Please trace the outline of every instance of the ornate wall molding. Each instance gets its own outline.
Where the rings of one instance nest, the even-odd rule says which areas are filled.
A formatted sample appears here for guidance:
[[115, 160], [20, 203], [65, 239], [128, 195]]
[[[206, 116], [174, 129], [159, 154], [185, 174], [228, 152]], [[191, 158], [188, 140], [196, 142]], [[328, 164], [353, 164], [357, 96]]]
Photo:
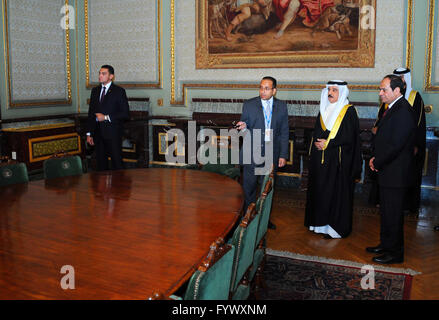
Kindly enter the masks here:
[[429, 6], [427, 26], [426, 60], [425, 71], [424, 77], [425, 81], [424, 87], [425, 91], [439, 91], [439, 29], [434, 21], [438, 19], [438, 0], [429, 0]]
[[69, 5], [69, 0], [48, 0], [43, 2], [34, 0], [27, 1], [19, 0], [3, 0], [3, 25], [5, 40], [6, 91], [8, 95], [8, 108], [34, 106], [43, 106], [71, 104], [70, 36], [68, 30], [68, 17], [66, 21], [67, 29], [61, 28], [59, 11], [65, 6]]
[[406, 54], [405, 52], [406, 60], [406, 67], [412, 69], [413, 63], [413, 40], [414, 18], [414, 0], [407, 0], [407, 24], [406, 45]]
[[[246, 99], [202, 98], [193, 98], [191, 102], [191, 110], [196, 113], [234, 114], [241, 114], [243, 104]], [[305, 101], [293, 100], [283, 100], [286, 102], [289, 116], [308, 117], [312, 117], [314, 118], [319, 114], [320, 102], [309, 100]], [[351, 102], [355, 107], [360, 119], [376, 119], [376, 116], [379, 105], [378, 103], [359, 102], [351, 101]]]
[[175, 78], [175, 4], [174, 0], [171, 0], [171, 104], [178, 104], [175, 97], [176, 97]]
[[133, 0], [128, 1], [110, 0], [92, 1], [84, 0], [85, 26], [86, 87], [91, 88], [97, 84], [99, 67], [104, 64], [111, 64], [115, 69], [115, 77], [118, 84], [128, 88], [162, 88], [162, 0], [149, 1]]

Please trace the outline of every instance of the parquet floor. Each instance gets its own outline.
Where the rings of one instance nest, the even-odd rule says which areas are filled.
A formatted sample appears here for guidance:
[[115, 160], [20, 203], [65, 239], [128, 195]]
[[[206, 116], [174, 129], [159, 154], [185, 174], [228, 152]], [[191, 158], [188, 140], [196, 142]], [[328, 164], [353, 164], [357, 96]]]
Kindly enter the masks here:
[[[365, 251], [366, 246], [376, 246], [379, 242], [379, 233], [380, 219], [378, 210], [368, 204], [363, 195], [355, 193], [355, 209], [353, 219], [353, 230], [350, 236], [344, 239], [324, 239], [321, 235], [308, 231], [304, 224], [304, 212], [305, 192], [297, 189], [285, 189], [277, 188], [274, 195], [271, 221], [277, 226], [276, 230], [269, 230], [267, 238], [267, 247], [276, 250], [283, 250], [301, 254], [346, 260], [367, 264], [376, 264], [371, 260], [374, 255]], [[439, 224], [439, 191], [429, 192], [426, 196], [423, 190], [423, 202], [419, 217], [407, 216], [404, 223], [405, 247], [405, 261], [401, 264], [393, 264], [388, 267], [407, 268], [423, 273], [413, 277], [411, 300], [439, 299], [439, 231], [434, 231], [434, 226]]]

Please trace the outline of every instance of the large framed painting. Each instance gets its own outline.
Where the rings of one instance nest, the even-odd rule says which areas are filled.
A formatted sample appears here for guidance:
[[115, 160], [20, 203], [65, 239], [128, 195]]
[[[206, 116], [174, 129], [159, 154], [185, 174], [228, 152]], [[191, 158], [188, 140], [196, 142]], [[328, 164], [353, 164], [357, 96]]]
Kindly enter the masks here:
[[311, 67], [356, 67], [374, 67], [375, 59], [375, 34], [376, 0], [196, 0], [196, 69], [234, 68]]

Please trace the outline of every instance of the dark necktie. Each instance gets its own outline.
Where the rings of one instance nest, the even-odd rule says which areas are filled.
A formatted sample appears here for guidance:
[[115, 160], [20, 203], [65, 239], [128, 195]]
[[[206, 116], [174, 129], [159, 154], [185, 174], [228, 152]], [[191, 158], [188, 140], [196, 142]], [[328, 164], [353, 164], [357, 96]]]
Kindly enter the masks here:
[[103, 85], [100, 98], [99, 102], [102, 103], [103, 100], [105, 95], [106, 87], [104, 86]]

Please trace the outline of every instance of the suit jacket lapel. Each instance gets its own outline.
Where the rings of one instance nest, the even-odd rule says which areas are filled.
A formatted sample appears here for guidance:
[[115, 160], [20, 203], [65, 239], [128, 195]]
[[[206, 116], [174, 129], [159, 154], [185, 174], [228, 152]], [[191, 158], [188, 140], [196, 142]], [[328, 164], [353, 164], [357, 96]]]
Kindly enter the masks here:
[[260, 98], [256, 101], [258, 101], [257, 106], [257, 121], [261, 123], [261, 127], [264, 128], [265, 128], [265, 118], [263, 108], [262, 102]]
[[278, 111], [277, 104], [277, 99], [273, 98], [272, 113], [272, 117], [271, 121], [270, 128], [273, 129], [273, 124], [275, 120], [276, 116], [277, 117], [279, 109]]
[[387, 122], [389, 120], [399, 107], [400, 105], [400, 100], [398, 100], [387, 112], [381, 119], [379, 122], [378, 127], [382, 126], [382, 124]]

